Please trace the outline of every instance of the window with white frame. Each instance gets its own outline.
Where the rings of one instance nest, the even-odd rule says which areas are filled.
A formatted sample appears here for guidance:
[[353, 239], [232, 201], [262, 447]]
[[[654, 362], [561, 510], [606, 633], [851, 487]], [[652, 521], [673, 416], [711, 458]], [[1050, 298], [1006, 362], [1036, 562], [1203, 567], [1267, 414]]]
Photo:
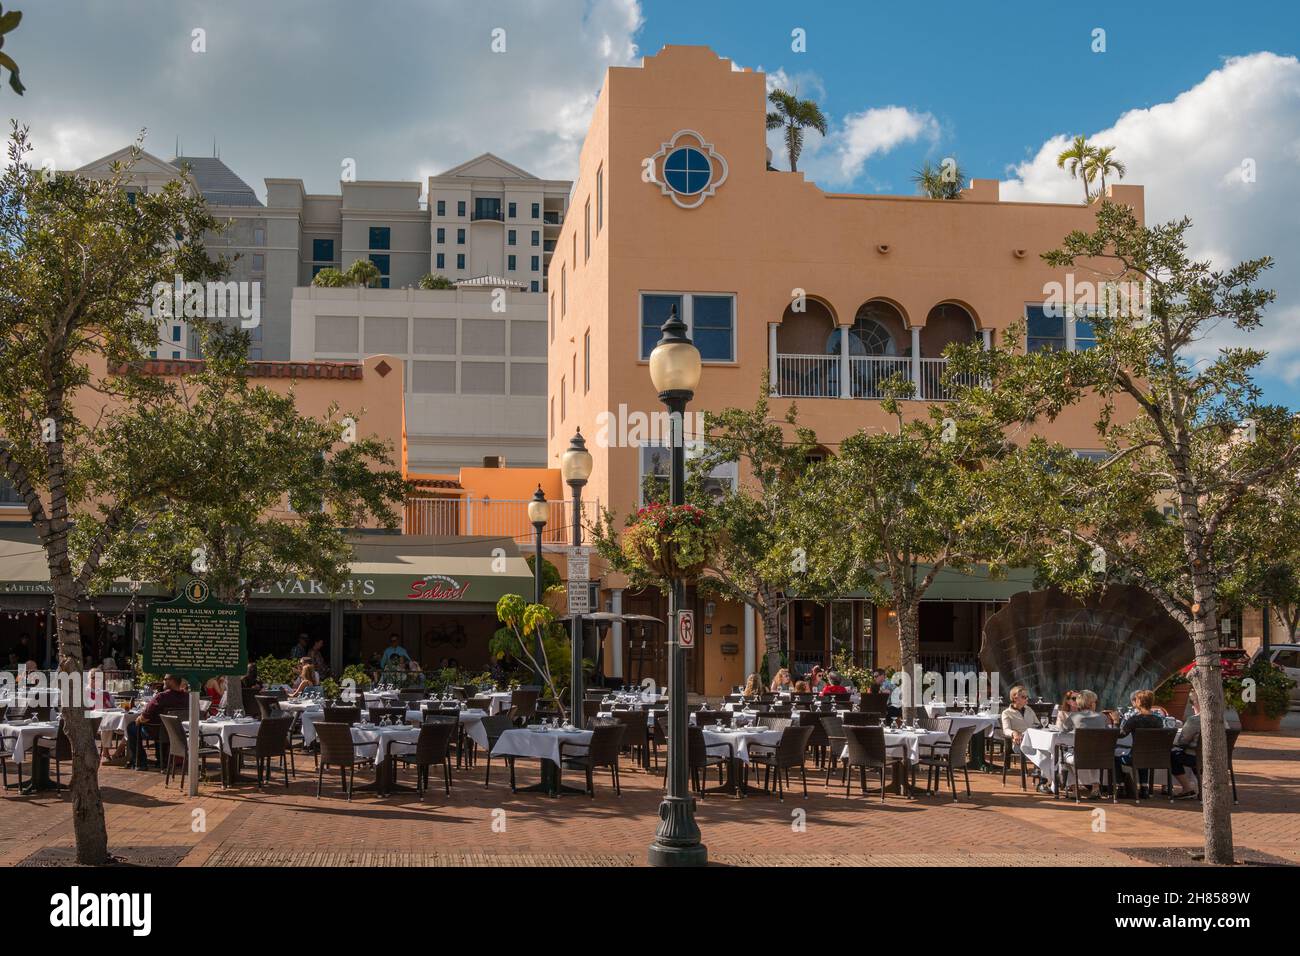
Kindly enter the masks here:
[[735, 335], [736, 327], [734, 294], [710, 293], [642, 292], [641, 297], [641, 328], [640, 359], [647, 359], [662, 335], [661, 329], [674, 306], [687, 326], [689, 336], [699, 350], [704, 362], [731, 362], [735, 360]]
[[1049, 303], [1044, 305], [1026, 304], [1025, 311], [1027, 328], [1026, 348], [1029, 353], [1043, 351], [1083, 351], [1093, 348], [1097, 345], [1093, 317], [1097, 311], [1096, 307]]

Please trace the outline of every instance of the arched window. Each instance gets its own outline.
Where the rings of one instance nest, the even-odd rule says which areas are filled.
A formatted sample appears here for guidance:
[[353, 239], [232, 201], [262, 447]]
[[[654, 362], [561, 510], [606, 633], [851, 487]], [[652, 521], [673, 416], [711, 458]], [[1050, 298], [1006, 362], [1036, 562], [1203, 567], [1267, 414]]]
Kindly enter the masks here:
[[[904, 325], [901, 315], [891, 306], [884, 302], [875, 301], [864, 304], [856, 314], [854, 322], [849, 331], [849, 351], [851, 355], [894, 356], [898, 354], [897, 342], [890, 328], [902, 330]], [[841, 329], [836, 328], [828, 338], [826, 349], [828, 354], [839, 353]]]

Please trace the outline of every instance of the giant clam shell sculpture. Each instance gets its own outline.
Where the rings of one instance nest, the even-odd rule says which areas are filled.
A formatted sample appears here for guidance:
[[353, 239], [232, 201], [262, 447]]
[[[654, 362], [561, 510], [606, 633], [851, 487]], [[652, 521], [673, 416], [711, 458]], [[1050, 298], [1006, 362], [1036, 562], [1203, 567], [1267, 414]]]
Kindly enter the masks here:
[[1114, 585], [1084, 602], [1056, 588], [1015, 594], [1007, 606], [986, 620], [980, 657], [984, 671], [998, 674], [999, 692], [1005, 700], [1008, 688], [1017, 683], [1025, 684], [1030, 695], [1057, 702], [1067, 690], [1091, 689], [1098, 694], [1102, 707], [1127, 707], [1132, 691], [1155, 687], [1194, 658], [1193, 646], [1183, 627], [1143, 590], [1131, 585]]

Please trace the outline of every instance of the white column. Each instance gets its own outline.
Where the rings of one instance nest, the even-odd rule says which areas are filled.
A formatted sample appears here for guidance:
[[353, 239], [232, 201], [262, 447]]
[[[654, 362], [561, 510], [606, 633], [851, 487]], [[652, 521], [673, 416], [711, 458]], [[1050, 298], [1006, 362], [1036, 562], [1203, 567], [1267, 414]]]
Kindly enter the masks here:
[[[623, 622], [615, 620], [610, 631], [612, 640], [611, 657], [611, 670], [612, 676], [622, 679], [624, 675], [623, 660]], [[621, 614], [623, 603], [623, 589], [611, 589], [611, 609], [614, 614]]]
[[744, 672], [747, 678], [749, 674], [758, 672], [756, 638], [756, 615], [753, 607], [747, 604], [744, 607], [743, 619], [744, 637]]
[[778, 323], [769, 322], [769, 338], [768, 348], [769, 354], [769, 387], [775, 394], [778, 378], [778, 367], [777, 337]]
[[985, 351], [991, 351], [992, 345], [992, 330], [986, 329], [981, 332], [983, 343], [983, 347]]
[[918, 399], [924, 398], [921, 389], [921, 366], [920, 327], [912, 327], [911, 332], [911, 371], [914, 388], [914, 397]]
[[840, 384], [840, 399], [852, 399], [852, 393], [850, 378], [849, 335], [849, 327], [846, 323], [839, 326], [840, 334], [840, 372], [839, 376]]

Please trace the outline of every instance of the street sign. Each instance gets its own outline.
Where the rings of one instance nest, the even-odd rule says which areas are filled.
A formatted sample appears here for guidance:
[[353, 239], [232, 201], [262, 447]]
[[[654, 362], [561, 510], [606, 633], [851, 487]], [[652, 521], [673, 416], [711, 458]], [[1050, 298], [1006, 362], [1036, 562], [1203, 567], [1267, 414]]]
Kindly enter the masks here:
[[590, 579], [590, 555], [587, 548], [571, 549], [568, 560], [568, 577], [570, 581], [580, 581], [585, 582]]
[[585, 580], [575, 580], [571, 577], [567, 585], [568, 611], [570, 615], [583, 615], [591, 613], [591, 598], [589, 582]]
[[693, 647], [695, 634], [694, 629], [694, 613], [690, 610], [682, 610], [677, 613], [676, 633], [679, 646], [684, 649], [689, 649]]

